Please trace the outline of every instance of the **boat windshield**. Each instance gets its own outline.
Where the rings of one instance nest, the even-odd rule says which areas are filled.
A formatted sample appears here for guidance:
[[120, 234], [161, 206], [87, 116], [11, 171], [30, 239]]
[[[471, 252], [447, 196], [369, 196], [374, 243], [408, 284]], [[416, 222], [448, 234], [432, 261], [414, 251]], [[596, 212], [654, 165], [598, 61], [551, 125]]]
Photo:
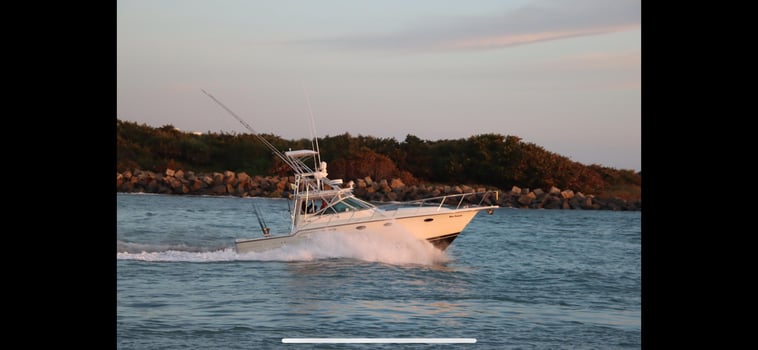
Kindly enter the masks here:
[[364, 202], [352, 197], [348, 197], [341, 200], [330, 207], [327, 213], [336, 212], [342, 212], [363, 210], [372, 208], [371, 206]]

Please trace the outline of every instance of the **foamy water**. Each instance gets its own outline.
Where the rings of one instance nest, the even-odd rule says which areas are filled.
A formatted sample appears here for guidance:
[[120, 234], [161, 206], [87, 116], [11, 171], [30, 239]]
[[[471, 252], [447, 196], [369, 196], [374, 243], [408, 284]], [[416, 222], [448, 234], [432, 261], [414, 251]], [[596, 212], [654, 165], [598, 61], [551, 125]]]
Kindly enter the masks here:
[[377, 262], [389, 264], [406, 264], [433, 265], [447, 262], [451, 259], [443, 252], [437, 249], [429, 242], [416, 239], [410, 233], [401, 231], [387, 232], [377, 232], [365, 231], [353, 233], [335, 231], [317, 234], [304, 241], [263, 252], [237, 253], [232, 246], [210, 252], [202, 247], [191, 247], [184, 245], [154, 245], [123, 242], [119, 241], [117, 245], [117, 259], [124, 260], [159, 261], [210, 262], [244, 260], [251, 261], [309, 261], [333, 258], [347, 258], [371, 262]]

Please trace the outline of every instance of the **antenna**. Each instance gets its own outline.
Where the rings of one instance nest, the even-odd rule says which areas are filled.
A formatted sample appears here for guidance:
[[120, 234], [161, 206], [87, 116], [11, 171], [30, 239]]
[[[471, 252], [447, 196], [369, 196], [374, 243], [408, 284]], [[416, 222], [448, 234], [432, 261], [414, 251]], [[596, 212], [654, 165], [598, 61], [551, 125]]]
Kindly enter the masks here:
[[302, 83], [303, 88], [306, 99], [307, 104], [310, 118], [311, 134], [312, 138], [312, 147], [316, 152], [316, 159], [314, 159], [315, 164], [314, 168], [318, 170], [321, 162], [319, 146], [315, 127], [315, 120], [310, 102], [309, 95], [307, 91], [304, 83]]

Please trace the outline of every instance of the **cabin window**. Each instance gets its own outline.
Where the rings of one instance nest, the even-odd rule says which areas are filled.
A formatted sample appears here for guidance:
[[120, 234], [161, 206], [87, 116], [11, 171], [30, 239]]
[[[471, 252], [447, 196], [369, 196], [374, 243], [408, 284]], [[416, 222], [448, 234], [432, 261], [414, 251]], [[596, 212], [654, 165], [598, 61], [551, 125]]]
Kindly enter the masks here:
[[[331, 214], [345, 212], [356, 211], [369, 209], [373, 206], [354, 197], [341, 197], [338, 201], [326, 209], [325, 214]], [[320, 208], [323, 209], [323, 207]]]
[[350, 210], [350, 207], [349, 207], [345, 204], [342, 202], [338, 202], [340, 203], [336, 203], [332, 208], [337, 212], [346, 212]]
[[371, 206], [362, 201], [357, 199], [358, 198], [351, 197], [347, 197], [349, 198], [344, 198], [340, 203], [344, 203], [349, 206], [354, 210], [360, 210], [367, 209], [371, 208]]

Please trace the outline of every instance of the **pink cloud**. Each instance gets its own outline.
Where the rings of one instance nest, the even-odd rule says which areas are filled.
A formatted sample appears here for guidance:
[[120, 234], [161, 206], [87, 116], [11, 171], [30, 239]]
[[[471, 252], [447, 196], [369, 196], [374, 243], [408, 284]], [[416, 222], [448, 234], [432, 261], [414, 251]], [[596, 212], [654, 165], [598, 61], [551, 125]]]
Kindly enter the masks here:
[[519, 34], [508, 34], [496, 36], [475, 37], [455, 40], [445, 43], [441, 47], [449, 49], [482, 49], [506, 47], [559, 39], [616, 32], [624, 31], [638, 28], [640, 25], [620, 25], [622, 26], [591, 28], [569, 29], [566, 30], [538, 32]]

